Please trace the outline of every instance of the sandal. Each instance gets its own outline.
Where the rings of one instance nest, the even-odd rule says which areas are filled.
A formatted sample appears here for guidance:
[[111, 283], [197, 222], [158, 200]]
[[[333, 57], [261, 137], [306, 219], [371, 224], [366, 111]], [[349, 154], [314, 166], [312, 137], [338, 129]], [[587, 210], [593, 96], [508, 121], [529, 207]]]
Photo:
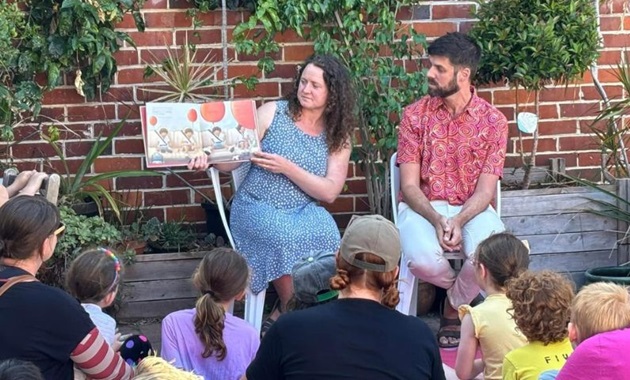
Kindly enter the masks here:
[[261, 332], [260, 334], [261, 340], [267, 332], [275, 322], [276, 322], [277, 318], [273, 318], [272, 316], [277, 309], [281, 315], [283, 312], [281, 305], [280, 299], [277, 299], [273, 306], [271, 311], [269, 315], [263, 322], [261, 326]]
[[[437, 335], [438, 346], [442, 348], [456, 348], [459, 346], [460, 332], [459, 327], [461, 327], [461, 321], [457, 318], [444, 318], [444, 303], [442, 306], [442, 312], [440, 316], [440, 326]], [[447, 327], [458, 327], [457, 329], [449, 328]], [[444, 302], [448, 302], [447, 301], [446, 297]], [[451, 341], [456, 339], [456, 342]]]

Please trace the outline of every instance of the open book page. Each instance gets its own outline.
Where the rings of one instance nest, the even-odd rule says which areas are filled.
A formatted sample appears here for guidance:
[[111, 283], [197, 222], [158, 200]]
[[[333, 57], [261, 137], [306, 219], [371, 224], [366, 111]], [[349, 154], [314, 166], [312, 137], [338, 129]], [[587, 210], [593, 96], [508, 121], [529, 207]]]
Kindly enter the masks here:
[[246, 161], [250, 159], [253, 152], [260, 149], [260, 143], [257, 131], [257, 123], [255, 103], [253, 100], [238, 100], [234, 101], [222, 101], [199, 104], [187, 103], [146, 103], [145, 112], [141, 112], [147, 165], [150, 168], [176, 166], [184, 166], [194, 157], [204, 153], [208, 155], [210, 163]]

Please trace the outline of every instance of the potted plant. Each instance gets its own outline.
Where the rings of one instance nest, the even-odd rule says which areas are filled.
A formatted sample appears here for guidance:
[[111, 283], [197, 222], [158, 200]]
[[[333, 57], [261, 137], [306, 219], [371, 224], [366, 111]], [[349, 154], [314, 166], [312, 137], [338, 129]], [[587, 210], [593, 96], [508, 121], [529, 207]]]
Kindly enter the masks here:
[[181, 221], [169, 221], [161, 222], [155, 217], [148, 220], [142, 227], [144, 233], [147, 238], [147, 242], [149, 246], [154, 252], [159, 253], [178, 252], [187, 251], [194, 247], [196, 238], [190, 227]]
[[125, 123], [126, 117], [116, 125], [107, 137], [103, 139], [102, 134], [98, 136], [75, 173], [70, 170], [68, 163], [61, 147], [58, 143], [54, 133], [44, 136], [56, 153], [61, 163], [63, 170], [59, 172], [61, 179], [59, 194], [59, 204], [72, 206], [80, 213], [84, 213], [85, 203], [92, 201], [97, 215], [103, 215], [104, 201], [116, 217], [120, 219], [120, 209], [117, 201], [109, 190], [103, 186], [103, 182], [114, 178], [159, 176], [163, 173], [146, 170], [121, 170], [98, 174], [90, 175], [90, 171], [93, 164], [110, 146], [115, 136], [117, 136]]
[[91, 216], [79, 215], [71, 208], [67, 206], [60, 206], [61, 221], [65, 224], [64, 234], [58, 240], [52, 259], [46, 262], [45, 268], [42, 270], [40, 278], [44, 282], [55, 286], [62, 287], [65, 270], [73, 259], [83, 250], [91, 247], [100, 246], [116, 246], [120, 242], [122, 237], [120, 232], [112, 225], [99, 216]]
[[[567, 84], [584, 74], [597, 59], [600, 40], [598, 32], [598, 20], [592, 0], [553, 1], [549, 0], [523, 1], [519, 0], [494, 0], [481, 2], [476, 13], [477, 20], [469, 34], [475, 39], [482, 49], [482, 55], [477, 74], [477, 82], [481, 84], [506, 82], [518, 93], [519, 87], [534, 93], [535, 114], [539, 115], [539, 96], [540, 90], [551, 84]], [[519, 129], [519, 138], [521, 142], [520, 154], [523, 161], [524, 177], [521, 185], [523, 189], [529, 188], [531, 171], [535, 164], [539, 134], [537, 127], [533, 132], [533, 142], [531, 152], [526, 157], [522, 147], [522, 136]], [[516, 112], [519, 113], [517, 96]]]

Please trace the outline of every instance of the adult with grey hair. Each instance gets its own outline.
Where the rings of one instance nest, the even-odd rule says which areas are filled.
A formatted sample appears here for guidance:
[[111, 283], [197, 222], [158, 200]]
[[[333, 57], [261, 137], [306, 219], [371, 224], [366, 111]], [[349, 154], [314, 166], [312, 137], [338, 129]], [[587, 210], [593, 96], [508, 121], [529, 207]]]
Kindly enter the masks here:
[[445, 379], [437, 343], [427, 325], [420, 319], [402, 314], [393, 309], [399, 300], [396, 282], [399, 269], [400, 245], [398, 230], [391, 222], [379, 215], [352, 217], [341, 241], [341, 245], [336, 258], [336, 272], [330, 281], [330, 288], [339, 291], [339, 298], [323, 305], [285, 314], [269, 329], [254, 360], [246, 372], [246, 379], [252, 380], [265, 379], [324, 379], [328, 380], [343, 379]]
[[493, 233], [506, 229], [491, 204], [498, 181], [502, 175], [507, 143], [507, 119], [495, 107], [479, 97], [471, 84], [480, 58], [480, 49], [469, 37], [461, 33], [449, 33], [433, 41], [428, 48], [430, 68], [427, 74], [429, 85], [429, 95], [406, 107], [400, 124], [397, 162], [400, 167], [401, 200], [398, 213], [398, 221], [404, 258], [403, 262], [416, 277], [447, 290], [438, 338], [441, 347], [456, 347], [459, 343], [459, 321], [456, 310], [460, 305], [469, 304], [481, 291], [475, 281], [473, 265], [467, 259], [458, 275], [451, 267], [443, 252], [460, 250], [470, 259], [478, 244]]

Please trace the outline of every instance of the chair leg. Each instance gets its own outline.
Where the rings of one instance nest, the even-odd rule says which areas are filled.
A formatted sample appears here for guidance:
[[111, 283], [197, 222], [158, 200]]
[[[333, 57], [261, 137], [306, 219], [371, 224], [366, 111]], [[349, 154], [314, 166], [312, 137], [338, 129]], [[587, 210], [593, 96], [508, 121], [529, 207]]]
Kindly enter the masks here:
[[412, 300], [415, 292], [413, 291], [414, 287], [417, 289], [417, 281], [415, 277], [411, 272], [405, 262], [403, 257], [401, 261], [402, 264], [400, 268], [398, 287], [400, 294], [400, 301], [396, 308], [399, 311], [404, 314], [409, 315], [412, 304]]
[[59, 191], [60, 185], [60, 176], [57, 174], [51, 174], [46, 180], [45, 187], [42, 192], [43, 194], [49, 202], [56, 205], [58, 200]]
[[244, 319], [249, 323], [256, 328], [259, 334], [262, 326], [262, 318], [263, 314], [265, 297], [266, 292], [267, 291], [263, 290], [257, 294], [252, 293], [251, 289], [247, 289], [246, 296]]

